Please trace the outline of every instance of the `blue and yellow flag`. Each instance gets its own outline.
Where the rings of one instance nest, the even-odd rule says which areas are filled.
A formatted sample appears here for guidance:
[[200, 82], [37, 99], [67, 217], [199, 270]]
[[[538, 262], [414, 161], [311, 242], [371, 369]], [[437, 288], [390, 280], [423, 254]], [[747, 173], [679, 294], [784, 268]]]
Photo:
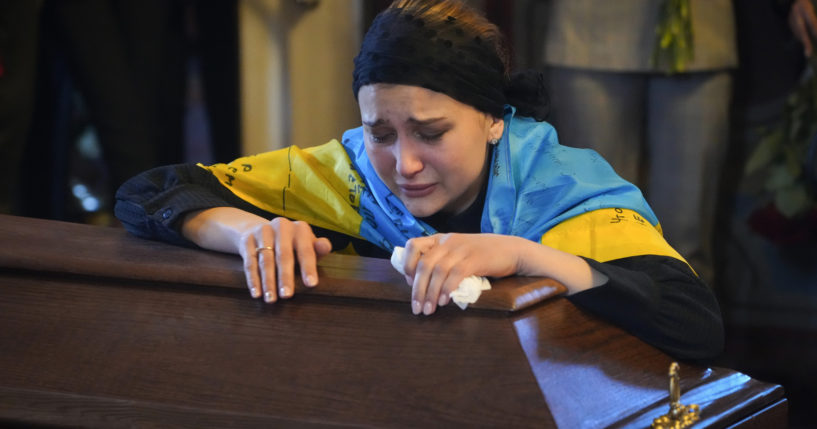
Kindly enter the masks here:
[[[592, 150], [559, 146], [555, 130], [549, 124], [524, 117], [514, 117], [514, 108], [507, 106], [504, 135], [492, 154], [487, 192], [481, 222], [481, 232], [520, 236], [574, 254], [603, 262], [638, 255], [662, 255], [684, 260], [664, 240], [657, 219], [637, 187], [620, 178], [600, 156]], [[351, 236], [365, 239], [388, 251], [412, 238], [436, 233], [433, 228], [411, 215], [403, 204], [378, 177], [365, 152], [363, 131], [360, 127], [345, 132], [341, 142], [333, 140], [323, 145], [305, 149], [293, 147], [238, 159], [228, 164], [201, 166], [216, 176], [224, 186], [240, 198], [266, 211]]]

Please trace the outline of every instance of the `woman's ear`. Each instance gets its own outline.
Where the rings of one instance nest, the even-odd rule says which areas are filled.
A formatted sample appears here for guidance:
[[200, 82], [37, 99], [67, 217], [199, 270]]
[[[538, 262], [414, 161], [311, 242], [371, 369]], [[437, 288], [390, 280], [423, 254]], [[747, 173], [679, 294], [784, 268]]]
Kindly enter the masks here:
[[489, 129], [489, 140], [501, 140], [504, 130], [504, 121], [502, 118], [498, 118], [491, 115], [489, 115], [488, 118], [490, 122]]

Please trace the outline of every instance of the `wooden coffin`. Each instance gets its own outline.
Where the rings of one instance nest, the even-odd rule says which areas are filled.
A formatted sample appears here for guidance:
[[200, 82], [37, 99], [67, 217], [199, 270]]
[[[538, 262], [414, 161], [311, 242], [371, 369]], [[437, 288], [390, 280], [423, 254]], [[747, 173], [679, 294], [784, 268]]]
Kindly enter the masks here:
[[[561, 428], [645, 427], [669, 409], [667, 370], [673, 359], [623, 331], [584, 312], [560, 296], [564, 287], [549, 279], [515, 278], [500, 280], [466, 311], [450, 305], [429, 317], [411, 315], [408, 286], [387, 260], [331, 255], [320, 261], [321, 285], [314, 289], [299, 288], [296, 297], [271, 306], [248, 297], [239, 257], [143, 240], [128, 235], [124, 230], [0, 215], [0, 424], [100, 427], [255, 427], [316, 426], [423, 427], [478, 426]], [[732, 370], [681, 363], [681, 403], [700, 405], [701, 417], [695, 427], [785, 427], [786, 403], [781, 386], [764, 383]]]

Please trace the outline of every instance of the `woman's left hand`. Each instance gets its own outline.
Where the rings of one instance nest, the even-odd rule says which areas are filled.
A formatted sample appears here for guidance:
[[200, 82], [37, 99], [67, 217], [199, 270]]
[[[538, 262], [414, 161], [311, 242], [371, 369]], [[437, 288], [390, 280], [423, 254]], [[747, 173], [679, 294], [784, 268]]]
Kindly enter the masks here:
[[471, 275], [493, 277], [503, 277], [520, 273], [520, 261], [519, 252], [529, 244], [536, 244], [519, 237], [493, 234], [463, 234], [449, 233], [411, 239], [407, 242], [404, 266], [407, 281], [412, 285], [412, 310], [414, 314], [423, 313], [427, 315], [433, 313], [438, 305], [446, 305], [450, 299], [450, 293], [458, 288], [461, 281]]
[[577, 256], [521, 237], [486, 233], [472, 234], [449, 233], [411, 239], [406, 243], [404, 264], [403, 268], [408, 282], [412, 287], [412, 310], [414, 314], [424, 313], [428, 315], [434, 312], [438, 305], [445, 305], [449, 302], [451, 293], [458, 288], [461, 281], [469, 276], [504, 277], [513, 275], [549, 277], [564, 285], [568, 295], [605, 284], [608, 280], [607, 276], [591, 267], [585, 260]]

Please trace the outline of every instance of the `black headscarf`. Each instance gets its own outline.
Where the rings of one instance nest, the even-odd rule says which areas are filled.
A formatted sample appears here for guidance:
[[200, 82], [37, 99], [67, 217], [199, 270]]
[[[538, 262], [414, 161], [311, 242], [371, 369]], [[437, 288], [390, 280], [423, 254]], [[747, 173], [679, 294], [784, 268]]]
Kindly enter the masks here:
[[542, 73], [533, 71], [515, 74], [509, 79], [503, 62], [492, 45], [478, 36], [469, 35], [461, 27], [456, 18], [450, 16], [439, 22], [428, 22], [399, 8], [390, 8], [378, 15], [364, 38], [360, 52], [354, 60], [355, 64], [353, 90], [356, 98], [361, 87], [369, 84], [386, 83], [418, 86], [442, 93], [500, 119], [503, 115], [505, 104], [513, 105], [517, 110], [518, 114], [544, 120], [547, 114], [547, 100]]

